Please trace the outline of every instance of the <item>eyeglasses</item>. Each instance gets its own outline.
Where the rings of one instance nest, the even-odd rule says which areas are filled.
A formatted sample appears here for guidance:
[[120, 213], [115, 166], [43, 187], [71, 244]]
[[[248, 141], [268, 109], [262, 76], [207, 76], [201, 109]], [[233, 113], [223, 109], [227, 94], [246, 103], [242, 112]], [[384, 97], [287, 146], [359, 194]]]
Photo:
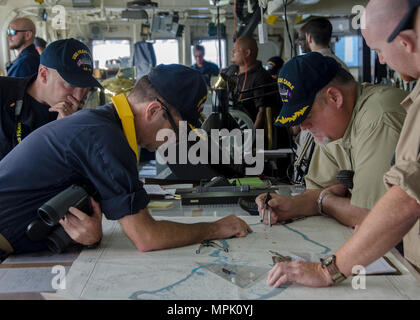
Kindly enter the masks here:
[[391, 43], [402, 31], [406, 30], [410, 30], [414, 28], [415, 18], [415, 13], [418, 11], [414, 9], [420, 6], [420, 1], [418, 0], [408, 0], [409, 6], [409, 10], [401, 20], [397, 26], [393, 31], [387, 40], [388, 43]]
[[159, 98], [155, 98], [155, 102], [156, 101], [160, 103], [162, 108], [166, 113], [168, 117], [168, 119], [172, 127], [175, 132], [176, 136], [178, 136], [178, 128], [172, 116], [169, 111], [169, 110], [166, 106]]
[[7, 32], [8, 35], [14, 36], [19, 32], [23, 32], [30, 31], [32, 30], [20, 30], [12, 29], [8, 29]]

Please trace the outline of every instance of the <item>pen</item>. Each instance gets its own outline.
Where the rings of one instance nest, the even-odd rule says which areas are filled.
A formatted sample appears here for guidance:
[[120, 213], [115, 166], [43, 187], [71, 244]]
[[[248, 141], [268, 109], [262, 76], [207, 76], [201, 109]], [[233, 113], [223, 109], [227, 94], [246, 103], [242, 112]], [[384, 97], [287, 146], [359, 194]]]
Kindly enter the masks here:
[[271, 209], [268, 205], [269, 200], [271, 200], [271, 196], [268, 192], [264, 200], [263, 216], [261, 222], [263, 222], [265, 217], [265, 211], [267, 208], [268, 212], [268, 223], [271, 228]]

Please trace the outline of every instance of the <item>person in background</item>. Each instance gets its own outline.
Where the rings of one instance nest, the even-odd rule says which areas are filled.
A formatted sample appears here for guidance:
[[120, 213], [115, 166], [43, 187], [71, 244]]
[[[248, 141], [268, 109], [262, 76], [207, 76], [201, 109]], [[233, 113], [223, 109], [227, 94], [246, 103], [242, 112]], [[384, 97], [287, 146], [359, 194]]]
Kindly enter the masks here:
[[299, 31], [298, 36], [299, 45], [300, 45], [302, 53], [317, 52], [321, 53], [322, 55], [334, 58], [345, 70], [349, 72], [348, 66], [339, 58], [331, 51], [330, 45], [332, 34], [333, 27], [331, 23], [328, 19], [324, 18], [315, 18], [310, 20], [303, 25]]
[[[276, 126], [273, 126], [273, 149], [284, 149], [292, 147], [292, 143], [288, 128], [284, 128]], [[276, 82], [280, 71], [284, 64], [284, 60], [279, 56], [274, 56], [268, 59], [264, 67]], [[283, 158], [276, 159], [278, 178], [283, 179], [287, 179], [288, 174], [287, 172], [291, 163], [291, 159], [285, 157]], [[270, 88], [276, 90], [277, 104], [273, 106], [271, 111], [274, 124], [274, 118], [278, 115], [280, 111], [282, 106], [282, 102], [280, 96], [276, 87]]]
[[0, 160], [4, 157], [33, 131], [49, 122], [72, 114], [80, 108], [91, 87], [102, 87], [92, 75], [93, 68], [91, 54], [87, 46], [75, 39], [57, 40], [50, 44], [42, 54], [38, 73], [24, 78], [0, 77]]
[[39, 37], [35, 37], [34, 42], [35, 48], [39, 54], [40, 56], [45, 49], [47, 45], [47, 42], [43, 39]]
[[211, 77], [214, 76], [218, 76], [219, 72], [219, 67], [215, 64], [204, 59], [205, 53], [205, 48], [202, 46], [198, 44], [194, 46], [193, 51], [194, 56], [196, 63], [191, 66], [191, 68], [192, 68], [199, 71], [202, 75], [203, 76], [208, 87], [210, 87], [211, 83]]
[[[264, 69], [261, 61], [257, 60], [258, 54], [258, 46], [256, 40], [249, 36], [243, 36], [238, 38], [232, 51], [231, 60], [233, 64], [222, 71], [225, 76], [235, 80], [236, 86], [233, 93], [235, 101], [241, 110], [245, 111], [253, 121], [255, 129], [263, 129], [266, 125], [266, 107], [274, 108], [277, 103], [276, 94], [270, 95], [265, 94], [275, 91], [276, 83], [268, 71]], [[256, 89], [243, 94], [240, 92], [246, 90], [255, 89]]]
[[277, 80], [278, 76], [279, 73], [284, 64], [284, 60], [279, 56], [274, 56], [267, 60], [267, 62], [264, 68], [268, 71], [273, 78], [273, 79]]
[[37, 73], [40, 61], [40, 57], [34, 45], [34, 41], [36, 30], [34, 23], [29, 18], [17, 18], [11, 22], [7, 31], [8, 37], [9, 49], [17, 51], [18, 55], [9, 68], [8, 67], [7, 77], [26, 77]]

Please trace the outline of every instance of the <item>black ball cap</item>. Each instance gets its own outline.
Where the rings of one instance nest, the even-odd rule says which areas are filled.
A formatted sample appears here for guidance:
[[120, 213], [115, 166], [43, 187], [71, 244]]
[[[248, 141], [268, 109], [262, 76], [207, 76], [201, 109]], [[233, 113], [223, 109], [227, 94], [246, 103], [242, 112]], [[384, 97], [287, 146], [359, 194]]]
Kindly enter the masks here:
[[207, 100], [207, 86], [202, 76], [198, 71], [180, 64], [174, 64], [166, 65], [162, 64], [152, 69], [152, 70], [148, 75], [148, 79], [161, 96], [173, 107], [177, 109], [183, 119], [196, 128], [198, 125], [198, 120], [200, 116], [199, 107]]
[[275, 125], [289, 127], [301, 124], [306, 118], [312, 107], [316, 94], [332, 80], [341, 68], [340, 64], [334, 58], [326, 57], [316, 52], [312, 52], [300, 56], [294, 57], [284, 65], [279, 74], [278, 79], [278, 87], [283, 105], [279, 115], [275, 122]]
[[284, 64], [284, 60], [280, 57], [278, 56], [273, 56], [275, 57], [271, 57], [267, 62], [265, 66], [265, 69], [273, 76], [277, 75], [280, 70]]
[[71, 38], [70, 39], [58, 40], [49, 44], [42, 53], [40, 57], [40, 64], [56, 70], [64, 80], [73, 86], [82, 88], [91, 87], [97, 87], [102, 88], [101, 84], [93, 77], [93, 65], [91, 52], [87, 46], [78, 40]]

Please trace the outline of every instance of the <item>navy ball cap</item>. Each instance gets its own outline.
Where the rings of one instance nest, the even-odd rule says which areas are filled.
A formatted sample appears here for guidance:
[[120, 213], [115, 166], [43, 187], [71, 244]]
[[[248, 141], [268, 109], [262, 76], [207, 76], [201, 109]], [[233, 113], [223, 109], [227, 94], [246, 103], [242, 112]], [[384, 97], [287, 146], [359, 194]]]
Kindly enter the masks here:
[[58, 40], [49, 44], [42, 53], [40, 57], [40, 64], [56, 70], [64, 80], [73, 86], [85, 88], [88, 87], [102, 87], [100, 83], [93, 77], [93, 62], [91, 53], [88, 47], [84, 44], [76, 39], [71, 38], [69, 39]]
[[279, 115], [274, 125], [289, 127], [299, 125], [305, 120], [311, 109], [317, 93], [329, 83], [337, 74], [342, 67], [336, 60], [330, 57], [326, 57], [316, 52], [312, 52], [299, 56], [295, 57], [286, 63], [281, 70], [278, 77], [278, 87], [283, 105]]
[[174, 64], [166, 65], [162, 64], [152, 69], [152, 70], [148, 75], [148, 79], [161, 96], [173, 107], [177, 109], [183, 119], [196, 128], [198, 125], [198, 120], [200, 116], [199, 107], [206, 101], [207, 95], [207, 86], [201, 75], [198, 71], [180, 64]]

